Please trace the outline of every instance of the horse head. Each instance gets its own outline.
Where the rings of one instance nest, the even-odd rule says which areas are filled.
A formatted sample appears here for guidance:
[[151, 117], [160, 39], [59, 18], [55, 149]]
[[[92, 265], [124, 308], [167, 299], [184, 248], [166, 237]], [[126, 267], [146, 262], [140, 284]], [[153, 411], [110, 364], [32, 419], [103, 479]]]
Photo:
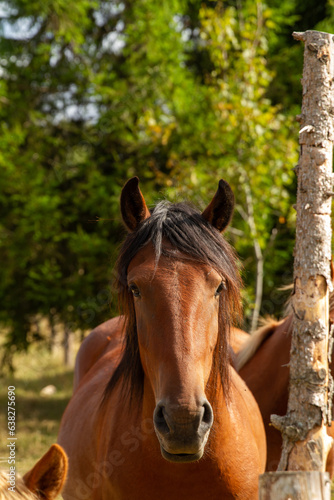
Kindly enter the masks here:
[[[154, 407], [153, 418], [154, 426], [163, 458], [173, 462], [191, 462], [201, 459], [215, 418], [207, 394], [219, 380], [219, 387], [227, 392], [228, 366], [228, 333], [234, 312], [239, 306], [239, 276], [234, 254], [220, 233], [226, 228], [232, 216], [234, 204], [234, 197], [230, 187], [225, 181], [221, 180], [217, 192], [203, 214], [185, 204], [158, 203], [151, 215], [138, 185], [138, 178], [133, 178], [124, 186], [121, 197], [121, 208], [123, 219], [129, 231], [118, 262], [118, 288], [127, 319], [127, 342], [119, 373], [132, 370], [132, 382], [138, 384], [139, 378], [142, 394], [151, 395]], [[113, 386], [118, 376], [117, 372], [111, 382]], [[138, 371], [134, 376], [135, 365]]]

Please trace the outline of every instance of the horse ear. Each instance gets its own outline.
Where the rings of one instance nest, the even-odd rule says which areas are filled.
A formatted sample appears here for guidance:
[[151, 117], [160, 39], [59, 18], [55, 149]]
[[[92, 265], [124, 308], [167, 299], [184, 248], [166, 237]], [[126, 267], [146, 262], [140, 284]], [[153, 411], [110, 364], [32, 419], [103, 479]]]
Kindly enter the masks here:
[[148, 209], [143, 196], [139, 188], [139, 177], [133, 177], [126, 183], [122, 190], [121, 197], [121, 211], [124, 222], [130, 232], [134, 231], [138, 226], [141, 222], [150, 217], [150, 213]]
[[221, 179], [219, 182], [218, 189], [212, 200], [202, 214], [203, 217], [217, 229], [221, 232], [224, 231], [230, 222], [232, 217], [235, 203], [234, 195], [230, 186], [225, 180]]
[[66, 454], [60, 445], [53, 444], [43, 457], [41, 458], [31, 470], [24, 475], [23, 480], [29, 490], [45, 500], [51, 500], [55, 499], [63, 488], [66, 478], [68, 466], [68, 460]]

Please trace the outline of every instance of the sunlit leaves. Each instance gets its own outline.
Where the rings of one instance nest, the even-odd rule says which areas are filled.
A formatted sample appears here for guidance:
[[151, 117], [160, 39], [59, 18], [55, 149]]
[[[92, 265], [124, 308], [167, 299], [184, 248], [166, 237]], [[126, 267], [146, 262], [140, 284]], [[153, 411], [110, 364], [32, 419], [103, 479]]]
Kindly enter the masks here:
[[[116, 312], [117, 307], [99, 309], [97, 304], [94, 317], [82, 313], [82, 304], [98, 302], [99, 293], [110, 286], [111, 268], [118, 245], [124, 235], [119, 216], [119, 198], [121, 187], [130, 176], [140, 175], [142, 189], [149, 204], [165, 196], [172, 201], [189, 199], [203, 209], [216, 189], [221, 176], [231, 183], [236, 195], [237, 208], [230, 237], [245, 263], [248, 301], [252, 301], [255, 277], [253, 243], [255, 237], [265, 253], [273, 230], [277, 228], [277, 247], [270, 246], [268, 281], [272, 282], [274, 274], [291, 256], [289, 228], [293, 221], [291, 186], [294, 181], [292, 170], [297, 158], [297, 129], [278, 102], [273, 105], [270, 92], [284, 83], [268, 64], [272, 47], [280, 45], [283, 17], [292, 18], [288, 0], [267, 7], [263, 2], [216, 2], [196, 0], [174, 0], [158, 3], [153, 0], [114, 1], [14, 0], [1, 24], [4, 35], [0, 41], [0, 152], [0, 258], [0, 296], [3, 310], [1, 319], [15, 330], [15, 338], [26, 338], [26, 329], [36, 314], [51, 315], [54, 319], [87, 329]], [[252, 196], [255, 230], [247, 222], [248, 210], [245, 186], [249, 188]], [[288, 64], [288, 56], [283, 55], [281, 65]]]

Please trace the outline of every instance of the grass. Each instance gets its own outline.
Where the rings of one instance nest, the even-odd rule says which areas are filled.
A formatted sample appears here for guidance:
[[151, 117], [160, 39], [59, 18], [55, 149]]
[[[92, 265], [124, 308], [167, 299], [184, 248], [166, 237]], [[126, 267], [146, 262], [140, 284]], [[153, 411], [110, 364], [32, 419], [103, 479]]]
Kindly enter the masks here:
[[[8, 386], [15, 386], [16, 406], [16, 471], [22, 475], [29, 470], [48, 449], [52, 443], [56, 442], [60, 421], [63, 413], [72, 393], [73, 370], [63, 366], [60, 354], [52, 355], [44, 348], [34, 347], [26, 354], [18, 354], [15, 359], [15, 375], [2, 378], [0, 389], [0, 427], [1, 431], [0, 452], [0, 467], [5, 470], [8, 468], [7, 457], [8, 457], [7, 440], [8, 435], [7, 428], [7, 406], [8, 398], [7, 394]], [[56, 392], [50, 396], [41, 396], [40, 391], [46, 386], [51, 384], [56, 386]]]

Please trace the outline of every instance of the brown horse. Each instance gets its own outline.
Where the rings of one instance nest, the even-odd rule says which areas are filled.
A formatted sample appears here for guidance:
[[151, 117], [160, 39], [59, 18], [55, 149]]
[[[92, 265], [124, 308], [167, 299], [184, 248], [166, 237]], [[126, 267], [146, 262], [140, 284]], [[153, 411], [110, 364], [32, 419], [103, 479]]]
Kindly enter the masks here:
[[138, 178], [133, 178], [122, 188], [121, 207], [124, 222], [130, 231], [119, 256], [117, 286], [123, 315], [100, 326], [83, 342], [77, 357], [74, 393], [62, 419], [59, 440], [69, 456], [69, 480], [64, 492], [64, 499], [125, 500], [175, 499], [192, 500], [220, 498], [229, 499], [257, 499], [258, 475], [265, 469], [265, 438], [262, 420], [254, 398], [229, 362], [228, 333], [240, 306], [239, 286], [240, 280], [234, 252], [220, 234], [230, 222], [235, 199], [228, 184], [221, 180], [216, 195], [202, 214], [185, 204], [158, 203], [151, 215], [138, 186]]
[[[125, 335], [125, 319], [122, 315], [106, 321], [101, 324], [92, 331], [85, 339], [80, 348], [79, 354], [76, 360], [74, 375], [73, 391], [75, 392], [80, 382], [96, 362], [104, 353], [108, 349], [112, 349], [116, 354], [116, 350], [120, 354], [122, 350], [122, 346]], [[233, 353], [237, 353], [241, 350], [245, 343], [250, 337], [249, 333], [232, 326], [230, 334], [230, 341], [229, 343]], [[232, 357], [235, 361], [235, 356]]]
[[52, 500], [56, 498], [63, 488], [67, 473], [67, 457], [63, 449], [59, 445], [54, 444], [29, 472], [26, 473], [23, 478], [16, 477], [2, 471], [0, 471], [0, 500]]
[[[293, 317], [290, 313], [286, 318], [280, 321], [272, 320], [252, 334], [241, 347], [237, 355], [236, 365], [240, 375], [245, 381], [252, 392], [259, 406], [265, 427], [267, 442], [267, 458], [266, 471], [276, 471], [280, 460], [282, 445], [281, 433], [270, 424], [270, 418], [271, 414], [285, 415], [287, 410], [289, 383], [289, 370], [291, 339], [293, 324]], [[326, 469], [332, 478], [334, 475], [334, 451], [332, 447], [328, 455]], [[332, 294], [330, 302], [330, 321], [334, 321], [334, 295]], [[334, 438], [334, 427], [327, 427], [328, 434]], [[330, 367], [332, 373], [334, 373], [333, 360]]]

